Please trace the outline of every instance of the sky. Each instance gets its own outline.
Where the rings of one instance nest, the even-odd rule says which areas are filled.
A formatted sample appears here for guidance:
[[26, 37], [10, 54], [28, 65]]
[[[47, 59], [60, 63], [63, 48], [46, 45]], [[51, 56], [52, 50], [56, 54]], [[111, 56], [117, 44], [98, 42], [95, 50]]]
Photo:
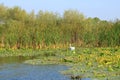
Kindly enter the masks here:
[[75, 10], [76, 10], [84, 14], [85, 17], [93, 17], [91, 18], [97, 17], [101, 19], [102, 20], [111, 20], [120, 19], [120, 0], [0, 0], [0, 4], [4, 4], [2, 5], [12, 8], [10, 7], [18, 6], [23, 9], [25, 9], [28, 13], [32, 11], [33, 10], [36, 12], [34, 13], [38, 13], [40, 10], [45, 11], [56, 12], [60, 14], [63, 14], [65, 10], [70, 10], [68, 9]]

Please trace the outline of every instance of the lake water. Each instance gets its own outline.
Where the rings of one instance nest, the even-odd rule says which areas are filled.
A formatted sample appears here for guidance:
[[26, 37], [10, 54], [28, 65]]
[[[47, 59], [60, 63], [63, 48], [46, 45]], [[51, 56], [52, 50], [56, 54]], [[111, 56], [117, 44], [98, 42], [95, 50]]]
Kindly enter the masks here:
[[[4, 57], [0, 58], [0, 80], [70, 80], [70, 78], [69, 77], [64, 75], [59, 72], [68, 68], [67, 67], [63, 65], [33, 65], [25, 64], [22, 62], [26, 59], [27, 59], [29, 58], [19, 57], [9, 57], [3, 58]], [[90, 80], [88, 79], [81, 79], [84, 80]]]

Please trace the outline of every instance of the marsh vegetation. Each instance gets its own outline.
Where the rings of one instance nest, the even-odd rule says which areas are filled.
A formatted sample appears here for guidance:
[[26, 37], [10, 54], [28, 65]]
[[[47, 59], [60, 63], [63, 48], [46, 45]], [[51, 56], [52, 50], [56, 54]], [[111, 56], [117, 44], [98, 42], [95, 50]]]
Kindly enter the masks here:
[[85, 17], [83, 14], [78, 11], [74, 10], [68, 10], [64, 11], [63, 15], [61, 15], [58, 13], [51, 12], [47, 11], [43, 11], [41, 10], [37, 13], [35, 15], [34, 11], [31, 11], [31, 13], [28, 13], [24, 10], [17, 6], [12, 8], [5, 7], [4, 5], [0, 5], [0, 46], [1, 48], [20, 49], [22, 48], [27, 49], [32, 48], [36, 49], [55, 48], [63, 48], [67, 47], [69, 43], [75, 44], [75, 46], [86, 47], [111, 47], [120, 46], [120, 20], [118, 19], [117, 19], [113, 21], [100, 20], [100, 19], [96, 17], [94, 18], [89, 17]]
[[[59, 65], [63, 65], [68, 66], [68, 69], [60, 71], [60, 73], [65, 75], [70, 78], [71, 77], [75, 77], [80, 76], [82, 78], [88, 78], [88, 80], [91, 79], [91, 80], [95, 78], [99, 80], [107, 80], [105, 79], [111, 80], [116, 79], [114, 80], [119, 80], [120, 76], [120, 49], [116, 47], [117, 48], [78, 48], [76, 49], [76, 53], [73, 53], [73, 52], [66, 49], [66, 50], [33, 50], [13, 50], [13, 52], [11, 53], [12, 50], [10, 51], [5, 50], [7, 51], [3, 54], [5, 55], [2, 54], [2, 57], [9, 56], [20, 56], [18, 57], [26, 56], [26, 60], [22, 63], [34, 65], [52, 65], [54, 64]], [[20, 55], [15, 55], [15, 53], [19, 54]], [[18, 51], [20, 52], [17, 52]]]
[[[119, 80], [120, 78], [120, 20], [118, 19], [111, 21], [101, 20], [97, 17], [93, 18], [89, 17], [86, 17], [81, 13], [75, 10], [68, 10], [64, 11], [63, 15], [56, 13], [45, 11], [41, 11], [41, 10], [37, 13], [35, 14], [33, 10], [31, 13], [28, 13], [24, 10], [17, 6], [12, 8], [5, 7], [4, 5], [0, 5], [0, 57], [10, 57], [10, 56], [14, 57], [16, 56], [20, 58], [21, 57], [26, 57], [26, 61], [24, 61], [25, 64], [38, 65], [45, 64], [43, 65], [50, 64], [60, 64], [64, 65], [69, 66], [69, 70], [61, 71], [61, 73], [73, 78], [81, 77], [82, 78], [91, 78], [89, 79], [95, 78], [103, 80], [109, 79], [107, 80]], [[69, 44], [71, 44], [75, 46], [75, 52], [69, 50]]]

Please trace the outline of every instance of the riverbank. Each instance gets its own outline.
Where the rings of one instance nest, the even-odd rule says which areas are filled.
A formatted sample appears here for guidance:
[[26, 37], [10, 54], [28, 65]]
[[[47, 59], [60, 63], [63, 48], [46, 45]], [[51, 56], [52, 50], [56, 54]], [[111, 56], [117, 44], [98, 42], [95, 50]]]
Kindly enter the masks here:
[[107, 78], [111, 80], [113, 80], [113, 77], [115, 80], [119, 80], [120, 76], [120, 48], [78, 48], [80, 49], [76, 49], [75, 53], [72, 52], [66, 49], [52, 50], [38, 50], [26, 49], [28, 50], [23, 49], [19, 50], [5, 49], [1, 49], [0, 52], [0, 57], [13, 56], [30, 56], [34, 57], [29, 60], [27, 60], [23, 63], [35, 65], [46, 64], [62, 64], [70, 66], [69, 70], [61, 71], [62, 74], [69, 75], [75, 75], [73, 76], [79, 75], [83, 77], [90, 78], [97, 78], [101, 79], [102, 78], [103, 80]]

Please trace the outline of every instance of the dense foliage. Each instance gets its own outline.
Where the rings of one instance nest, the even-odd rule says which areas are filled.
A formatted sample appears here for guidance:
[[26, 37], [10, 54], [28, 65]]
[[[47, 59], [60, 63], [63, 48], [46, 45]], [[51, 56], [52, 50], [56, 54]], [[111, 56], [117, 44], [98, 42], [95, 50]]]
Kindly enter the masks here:
[[90, 47], [101, 47], [116, 46], [120, 46], [120, 22], [119, 20], [111, 21], [100, 20], [100, 19], [96, 17], [94, 18], [87, 18], [81, 13], [75, 10], [67, 10], [63, 13], [62, 17], [60, 14], [46, 11], [45, 12], [40, 10], [36, 15], [33, 10], [31, 13], [28, 13], [24, 10], [16, 6], [17, 7], [10, 8], [3, 6], [5, 5], [0, 5], [0, 47], [3, 48], [12, 48], [16, 49], [23, 48], [33, 48], [37, 49], [46, 48], [55, 48], [64, 47], [70, 43], [77, 45], [75, 46]]

